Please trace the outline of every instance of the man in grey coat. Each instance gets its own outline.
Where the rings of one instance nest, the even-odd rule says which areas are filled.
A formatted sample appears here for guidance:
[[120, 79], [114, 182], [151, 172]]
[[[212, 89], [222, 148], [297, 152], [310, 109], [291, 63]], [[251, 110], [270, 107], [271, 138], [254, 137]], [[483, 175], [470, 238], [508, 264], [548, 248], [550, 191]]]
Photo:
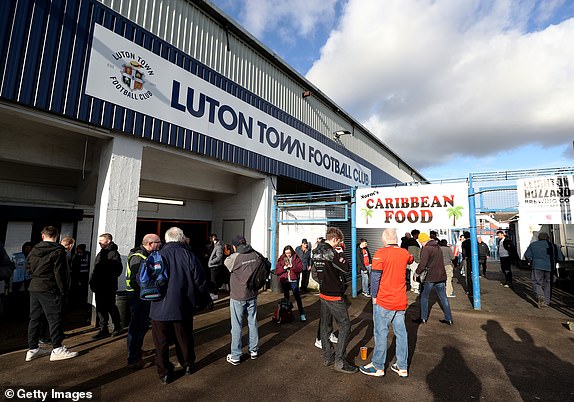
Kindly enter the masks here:
[[549, 307], [551, 300], [551, 295], [552, 273], [554, 270], [557, 262], [565, 260], [560, 248], [549, 240], [549, 234], [541, 231], [538, 235], [538, 241], [531, 242], [524, 255], [525, 259], [532, 265], [532, 280], [534, 289], [536, 293], [538, 308]]
[[233, 365], [237, 365], [240, 363], [242, 354], [242, 330], [243, 316], [247, 315], [249, 338], [249, 344], [248, 346], [251, 360], [258, 358], [258, 345], [257, 308], [257, 291], [248, 289], [247, 282], [250, 277], [261, 261], [260, 255], [248, 244], [243, 236], [238, 235], [233, 238], [232, 244], [235, 252], [228, 257], [225, 261], [225, 265], [230, 272], [230, 303], [231, 333], [232, 337], [231, 344], [231, 353], [226, 356], [227, 362]]
[[213, 237], [213, 249], [209, 257], [208, 262], [208, 268], [210, 271], [210, 287], [211, 285], [210, 294], [212, 300], [217, 300], [218, 296], [217, 292], [219, 288], [222, 284], [222, 277], [224, 266], [224, 254], [223, 243], [218, 239], [216, 235], [212, 235]]

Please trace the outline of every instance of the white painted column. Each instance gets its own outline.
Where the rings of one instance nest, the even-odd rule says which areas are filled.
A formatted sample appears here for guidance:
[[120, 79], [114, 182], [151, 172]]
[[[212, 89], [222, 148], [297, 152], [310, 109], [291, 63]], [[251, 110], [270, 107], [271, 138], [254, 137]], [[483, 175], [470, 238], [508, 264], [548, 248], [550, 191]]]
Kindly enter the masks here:
[[271, 241], [275, 241], [271, 237], [271, 216], [273, 201], [273, 197], [276, 193], [276, 189], [277, 178], [274, 176], [269, 176], [254, 183], [252, 194], [251, 219], [252, 224], [250, 228], [248, 223], [245, 230], [250, 230], [248, 236], [251, 240], [251, 245], [257, 250], [261, 252], [265, 255], [270, 255], [271, 247]]
[[[142, 159], [143, 144], [133, 140], [119, 136], [107, 142], [102, 148], [99, 171], [94, 222], [94, 238], [92, 250], [93, 258], [100, 251], [97, 238], [101, 233], [109, 233], [113, 236], [113, 240], [117, 245], [125, 265], [128, 253], [133, 248], [136, 228]], [[118, 280], [119, 290], [125, 289], [125, 272]]]

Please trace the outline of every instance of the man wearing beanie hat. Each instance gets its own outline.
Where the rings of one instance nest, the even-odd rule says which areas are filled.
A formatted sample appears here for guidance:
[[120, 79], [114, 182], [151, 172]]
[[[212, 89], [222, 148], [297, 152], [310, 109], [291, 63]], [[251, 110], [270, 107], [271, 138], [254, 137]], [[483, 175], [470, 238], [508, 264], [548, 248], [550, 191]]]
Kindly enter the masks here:
[[424, 246], [423, 242], [424, 243], [426, 243], [430, 240], [430, 236], [427, 233], [423, 232], [421, 232], [418, 237], [419, 242]]
[[232, 337], [231, 344], [231, 353], [227, 355], [226, 361], [234, 366], [240, 364], [242, 353], [242, 330], [243, 316], [246, 315], [248, 322], [249, 348], [250, 358], [255, 360], [258, 356], [258, 346], [257, 309], [257, 291], [248, 289], [247, 282], [258, 265], [261, 257], [246, 241], [242, 235], [236, 235], [232, 241], [234, 252], [223, 262], [230, 272], [230, 303], [231, 333]]
[[453, 321], [449, 302], [446, 295], [446, 272], [442, 252], [439, 244], [437, 240], [431, 239], [427, 233], [421, 232], [417, 238], [423, 247], [420, 254], [420, 262], [416, 272], [419, 276], [425, 269], [427, 273], [423, 283], [420, 304], [420, 317], [413, 321], [420, 324], [426, 323], [429, 315], [428, 308], [428, 303], [430, 292], [434, 287], [444, 312], [445, 318], [439, 322], [449, 325], [453, 325]]

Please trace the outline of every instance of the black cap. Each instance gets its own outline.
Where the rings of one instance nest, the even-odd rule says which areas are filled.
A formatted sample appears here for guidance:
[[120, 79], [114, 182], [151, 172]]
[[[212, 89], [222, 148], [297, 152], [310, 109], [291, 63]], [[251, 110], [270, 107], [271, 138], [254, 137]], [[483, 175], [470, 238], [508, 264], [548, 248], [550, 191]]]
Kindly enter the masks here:
[[246, 242], [245, 238], [241, 235], [236, 235], [232, 240], [232, 245], [237, 246], [241, 245], [242, 244], [246, 244]]
[[308, 242], [306, 238], [303, 238], [301, 242], [303, 244], [308, 244]]

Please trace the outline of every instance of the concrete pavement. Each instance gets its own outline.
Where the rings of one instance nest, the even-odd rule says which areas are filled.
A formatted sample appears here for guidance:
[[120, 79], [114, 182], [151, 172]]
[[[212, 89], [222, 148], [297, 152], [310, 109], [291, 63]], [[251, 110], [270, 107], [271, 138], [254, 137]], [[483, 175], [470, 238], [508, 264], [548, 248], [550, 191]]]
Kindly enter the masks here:
[[[321, 351], [314, 346], [320, 307], [319, 297], [312, 294], [305, 295], [304, 300], [308, 321], [293, 323], [278, 325], [270, 320], [280, 295], [269, 292], [262, 293], [259, 298], [260, 357], [256, 360], [245, 360], [235, 367], [225, 361], [230, 342], [228, 301], [220, 300], [213, 311], [201, 314], [194, 319], [197, 360], [192, 376], [179, 377], [169, 385], [160, 385], [154, 366], [137, 371], [126, 369], [126, 336], [98, 341], [90, 340], [94, 332], [89, 326], [75, 329], [65, 343], [70, 349], [81, 352], [79, 358], [51, 363], [48, 356], [25, 363], [25, 348], [0, 355], [0, 383], [4, 388], [94, 392], [95, 398], [104, 401], [152, 401], [163, 400], [224, 401], [319, 401], [339, 399], [367, 401], [396, 400], [424, 401], [439, 400], [519, 400], [574, 401], [574, 331], [570, 331], [561, 323], [574, 320], [574, 297], [560, 290], [555, 290], [552, 307], [538, 310], [535, 306], [527, 271], [516, 272], [514, 289], [502, 288], [498, 264], [489, 264], [489, 279], [482, 279], [482, 310], [476, 312], [455, 279], [455, 287], [458, 297], [450, 299], [455, 324], [452, 328], [437, 321], [444, 317], [435, 296], [431, 295], [431, 312], [427, 325], [416, 325], [410, 321], [420, 314], [416, 295], [410, 292], [407, 325], [409, 340], [409, 377], [404, 380], [388, 369], [384, 378], [373, 378], [359, 373], [351, 375], [338, 373], [322, 365]], [[372, 332], [372, 309], [369, 299], [360, 296], [350, 300], [349, 312], [352, 322], [352, 338], [348, 347], [348, 359], [359, 365], [370, 361], [374, 343]], [[367, 362], [360, 361], [359, 347], [369, 346]], [[387, 362], [393, 357], [394, 345], [390, 336]], [[151, 335], [148, 331], [144, 349], [153, 349]], [[26, 338], [23, 328], [19, 336]]]

